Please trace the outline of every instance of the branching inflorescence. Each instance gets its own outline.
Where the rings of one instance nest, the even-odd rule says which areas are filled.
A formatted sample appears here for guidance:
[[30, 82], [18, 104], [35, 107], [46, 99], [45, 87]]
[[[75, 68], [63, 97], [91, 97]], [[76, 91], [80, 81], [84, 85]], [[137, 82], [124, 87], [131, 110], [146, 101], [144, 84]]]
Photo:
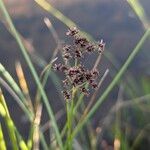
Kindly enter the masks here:
[[[64, 89], [63, 93], [64, 97], [66, 100], [71, 99], [71, 91], [73, 88], [79, 88], [82, 93], [88, 96], [89, 94], [89, 88], [85, 88], [87, 87], [84, 85], [88, 84], [94, 89], [96, 89], [98, 86], [96, 79], [97, 79], [99, 75], [99, 71], [95, 68], [93, 68], [90, 70], [86, 68], [85, 67], [82, 63], [81, 59], [83, 59], [85, 54], [89, 54], [89, 55], [94, 52], [98, 52], [100, 54], [104, 51], [105, 45], [105, 44], [102, 39], [101, 41], [96, 43], [88, 41], [85, 37], [81, 36], [78, 29], [75, 26], [67, 31], [66, 35], [73, 39], [73, 43], [70, 45], [67, 44], [63, 46], [62, 51], [62, 55], [64, 59], [65, 63], [63, 65], [62, 63], [54, 64], [53, 69], [59, 71], [63, 72], [65, 76], [65, 78], [63, 81]], [[70, 65], [70, 62], [74, 63], [72, 64], [74, 65]]]

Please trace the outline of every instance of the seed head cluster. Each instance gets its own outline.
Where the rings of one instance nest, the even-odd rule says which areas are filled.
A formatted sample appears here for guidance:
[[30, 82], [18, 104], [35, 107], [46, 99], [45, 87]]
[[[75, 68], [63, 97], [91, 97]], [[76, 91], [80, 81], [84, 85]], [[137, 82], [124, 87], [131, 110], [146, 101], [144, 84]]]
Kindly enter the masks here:
[[[71, 90], [73, 87], [81, 89], [80, 90], [80, 92], [88, 96], [89, 94], [89, 88], [86, 88], [85, 86], [87, 82], [93, 89], [96, 89], [98, 86], [96, 80], [97, 79], [99, 75], [99, 71], [98, 70], [94, 68], [90, 70], [88, 69], [82, 64], [81, 59], [82, 58], [84, 58], [84, 56], [86, 53], [90, 54], [97, 51], [98, 53], [102, 53], [104, 50], [105, 44], [102, 39], [101, 41], [96, 43], [88, 41], [85, 37], [81, 36], [78, 29], [75, 27], [69, 29], [68, 30], [66, 34], [70, 39], [71, 37], [73, 41], [74, 42], [70, 45], [67, 44], [63, 46], [62, 51], [62, 55], [65, 62], [64, 64], [60, 63], [56, 64], [53, 65], [53, 69], [64, 73], [65, 77], [65, 78], [63, 81], [64, 91], [62, 92], [66, 100], [71, 99]], [[71, 66], [69, 62], [73, 62], [74, 65]]]

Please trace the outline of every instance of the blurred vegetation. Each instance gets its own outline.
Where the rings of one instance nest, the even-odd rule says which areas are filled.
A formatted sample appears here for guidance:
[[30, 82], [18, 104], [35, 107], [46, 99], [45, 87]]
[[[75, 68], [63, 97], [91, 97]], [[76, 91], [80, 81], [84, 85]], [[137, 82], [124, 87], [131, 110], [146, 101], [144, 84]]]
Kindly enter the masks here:
[[[126, 150], [130, 149], [135, 150], [135, 149], [144, 150], [150, 148], [150, 141], [149, 137], [150, 131], [150, 118], [148, 117], [150, 113], [149, 109], [150, 107], [150, 78], [143, 75], [138, 83], [135, 77], [128, 70], [129, 67], [137, 54], [140, 53], [146, 41], [149, 40], [150, 32], [149, 21], [143, 8], [140, 4], [138, 0], [128, 0], [128, 3], [142, 22], [145, 32], [135, 47], [131, 52], [119, 69], [120, 65], [116, 58], [110, 52], [106, 51], [105, 56], [113, 65], [115, 69], [115, 75], [111, 71], [112, 80], [101, 94], [95, 98], [94, 103], [86, 113], [85, 111], [90, 102], [85, 99], [83, 94], [78, 95], [75, 104], [71, 103], [71, 105], [63, 101], [58, 101], [55, 103], [62, 103], [63, 107], [56, 114], [53, 110], [53, 105], [49, 103], [45, 87], [50, 77], [53, 82], [54, 86], [58, 91], [60, 93], [62, 89], [60, 78], [51, 70], [52, 64], [59, 52], [58, 50], [61, 46], [61, 42], [56, 32], [50, 21], [45, 23], [53, 36], [57, 45], [50, 62], [48, 63], [35, 51], [31, 44], [26, 41], [16, 29], [5, 7], [3, 0], [0, 0], [0, 9], [3, 16], [3, 20], [7, 29], [15, 39], [21, 51], [22, 55], [26, 62], [35, 82], [36, 90], [35, 98], [33, 100], [28, 85], [27, 87], [28, 79], [25, 78], [23, 69], [20, 63], [16, 63], [17, 78], [18, 76], [19, 83], [17, 83], [2, 64], [0, 64], [0, 85], [5, 88], [7, 92], [11, 94], [13, 98], [17, 103], [19, 108], [23, 111], [30, 124], [27, 139], [21, 135], [21, 129], [17, 128], [7, 105], [7, 99], [5, 99], [3, 93], [0, 91], [0, 114], [2, 122], [0, 125], [0, 149], [5, 150], [7, 146], [14, 150], [19, 150], [42, 149], [46, 150], [51, 149], [68, 149], [66, 150], [75, 149], [81, 150], [84, 149], [105, 149]], [[55, 8], [46, 0], [35, 0], [36, 3], [68, 27], [77, 26], [73, 21], [68, 18]], [[103, 102], [110, 99], [109, 96], [115, 88], [118, 92], [117, 99], [109, 111], [105, 116], [102, 121], [99, 121], [100, 118], [96, 118], [98, 123], [95, 127], [91, 121], [95, 113], [99, 113], [103, 106]], [[48, 118], [46, 124], [42, 124], [41, 121], [43, 114], [43, 107], [48, 114]], [[41, 75], [38, 74], [32, 61], [43, 68]], [[94, 41], [94, 38], [89, 34], [83, 31], [81, 34], [90, 40]], [[67, 119], [63, 125], [59, 119], [64, 114], [67, 114]], [[6, 136], [8, 134], [11, 143], [8, 143]], [[69, 120], [70, 124], [68, 127], [68, 121]], [[63, 99], [60, 94], [60, 99]], [[45, 133], [49, 134], [48, 137]]]

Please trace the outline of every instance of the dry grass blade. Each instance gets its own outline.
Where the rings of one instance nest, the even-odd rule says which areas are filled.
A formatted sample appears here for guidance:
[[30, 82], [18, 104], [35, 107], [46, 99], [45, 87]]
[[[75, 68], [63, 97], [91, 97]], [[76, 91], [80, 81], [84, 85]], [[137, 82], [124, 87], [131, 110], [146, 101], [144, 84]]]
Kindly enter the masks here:
[[15, 66], [16, 64], [16, 70], [17, 76], [19, 80], [20, 86], [26, 98], [27, 103], [31, 111], [33, 111], [33, 107], [29, 92], [29, 91], [26, 80], [24, 74], [22, 67], [20, 62], [16, 62]]
[[33, 134], [33, 150], [39, 150], [40, 136], [40, 127], [39, 129], [42, 114], [42, 105], [38, 105], [37, 110], [35, 116], [34, 123], [33, 121], [34, 127], [34, 128], [33, 131], [34, 129]]
[[52, 34], [53, 37], [56, 43], [56, 47], [52, 55], [51, 60], [51, 61], [55, 58], [62, 46], [62, 44], [61, 40], [60, 40], [58, 35], [50, 20], [49, 18], [44, 18], [44, 22], [49, 30]]
[[49, 30], [51, 32], [54, 39], [57, 45], [58, 44], [60, 43], [60, 40], [58, 35], [50, 20], [49, 18], [45, 17], [44, 20], [44, 22]]

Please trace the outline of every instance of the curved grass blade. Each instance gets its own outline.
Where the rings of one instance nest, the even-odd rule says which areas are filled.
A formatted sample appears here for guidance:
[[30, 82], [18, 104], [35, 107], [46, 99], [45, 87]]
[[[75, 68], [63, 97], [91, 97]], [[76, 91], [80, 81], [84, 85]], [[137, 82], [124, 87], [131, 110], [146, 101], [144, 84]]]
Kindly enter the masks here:
[[11, 31], [19, 46], [22, 53], [31, 72], [38, 87], [40, 92], [41, 92], [41, 95], [49, 116], [52, 121], [53, 126], [56, 136], [57, 141], [61, 149], [63, 149], [63, 146], [61, 136], [55, 119], [53, 111], [48, 101], [48, 99], [44, 90], [38, 76], [36, 71], [25, 48], [20, 37], [19, 36], [19, 35], [15, 27], [14, 26], [12, 21], [10, 17], [2, 0], [0, 0], [0, 8], [4, 16], [4, 17], [6, 20]]
[[26, 114], [28, 115], [30, 120], [32, 120], [33, 116], [33, 113], [28, 109], [27, 105], [28, 105], [26, 101], [26, 99], [23, 94], [21, 90], [17, 84], [8, 72], [1, 63], [0, 65], [0, 75], [3, 76], [8, 83], [9, 84], [8, 86], [6, 82], [5, 84], [5, 80], [4, 82], [3, 80], [0, 76], [0, 83], [4, 85], [5, 86], [6, 86], [7, 90], [11, 92], [13, 96], [14, 95], [17, 95], [16, 100], [19, 105], [21, 108], [25, 113]]
[[127, 1], [131, 7], [134, 11], [141, 21], [145, 29], [148, 29], [149, 25], [150, 25], [148, 19], [148, 17], [147, 17], [145, 12], [142, 6], [139, 2], [139, 0], [127, 0]]

